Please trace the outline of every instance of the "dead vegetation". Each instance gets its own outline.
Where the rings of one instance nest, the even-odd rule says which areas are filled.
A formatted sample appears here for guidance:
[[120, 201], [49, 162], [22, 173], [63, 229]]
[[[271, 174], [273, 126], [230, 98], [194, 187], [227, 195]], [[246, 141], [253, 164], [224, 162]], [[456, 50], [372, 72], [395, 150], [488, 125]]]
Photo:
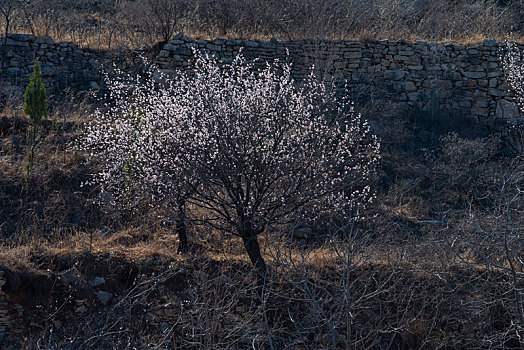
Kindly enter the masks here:
[[4, 0], [0, 9], [0, 24], [3, 31], [32, 33], [39, 36], [50, 36], [56, 41], [70, 41], [92, 49], [139, 48], [170, 39], [176, 31], [181, 31], [195, 38], [229, 37], [268, 40], [272, 37], [284, 40], [317, 37], [321, 38], [359, 40], [402, 39], [437, 41], [481, 42], [486, 37], [504, 40], [508, 34], [516, 39], [522, 37], [522, 3], [515, 1], [418, 0], [329, 1], [317, 0], [300, 1], [288, 0], [271, 1], [247, 0], [190, 1], [186, 0], [145, 0], [127, 1], [99, 0], [79, 1], [38, 0], [29, 2], [14, 0]]
[[[1, 234], [0, 265], [10, 281], [4, 290], [24, 308], [25, 338], [3, 338], [0, 346], [33, 349], [147, 348], [170, 349], [217, 349], [232, 348], [305, 349], [328, 348], [366, 349], [519, 348], [523, 324], [519, 302], [523, 272], [520, 232], [522, 217], [519, 184], [522, 162], [511, 146], [512, 138], [493, 136], [486, 130], [455, 117], [412, 115], [389, 107], [390, 115], [360, 108], [382, 140], [383, 164], [374, 181], [378, 194], [366, 221], [331, 232], [327, 229], [317, 232], [268, 232], [261, 240], [262, 252], [268, 263], [269, 275], [262, 299], [256, 290], [257, 279], [236, 239], [193, 225], [190, 230], [190, 254], [176, 254], [177, 238], [168, 213], [153, 212], [144, 207], [140, 215], [125, 213], [111, 215], [92, 204], [95, 189], [80, 186], [93, 170], [84, 165], [83, 156], [72, 147], [90, 113], [90, 102], [81, 96], [70, 95], [52, 105], [50, 119], [56, 118], [58, 129], [49, 121], [45, 124], [38, 143], [33, 181], [26, 192], [23, 174], [23, 156], [27, 150], [27, 121], [21, 110], [21, 97], [4, 98], [0, 112], [0, 225]], [[110, 293], [110, 299], [103, 305], [99, 292]], [[101, 277], [103, 284], [92, 282]]]

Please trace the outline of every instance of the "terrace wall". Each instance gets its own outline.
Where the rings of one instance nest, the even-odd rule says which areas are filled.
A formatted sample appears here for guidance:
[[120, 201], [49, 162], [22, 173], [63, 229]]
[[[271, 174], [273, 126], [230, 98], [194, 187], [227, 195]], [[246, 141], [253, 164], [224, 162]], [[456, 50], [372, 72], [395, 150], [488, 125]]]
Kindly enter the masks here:
[[378, 104], [394, 103], [403, 108], [471, 117], [483, 124], [491, 124], [497, 119], [510, 119], [519, 117], [519, 110], [513, 100], [513, 93], [508, 91], [499, 55], [506, 45], [488, 39], [477, 45], [468, 46], [450, 43], [438, 44], [421, 41], [413, 42], [406, 40], [385, 40], [369, 42], [310, 40], [257, 42], [259, 41], [218, 39], [210, 40], [195, 40], [178, 33], [163, 49], [155, 61], [163, 72], [170, 74], [180, 69], [191, 69], [192, 48], [200, 49], [216, 56], [225, 63], [229, 62], [241, 51], [247, 59], [258, 59], [258, 65], [276, 59], [293, 62], [293, 75], [299, 80], [308, 77], [312, 65], [322, 77], [335, 80], [337, 86], [346, 88], [356, 101]]

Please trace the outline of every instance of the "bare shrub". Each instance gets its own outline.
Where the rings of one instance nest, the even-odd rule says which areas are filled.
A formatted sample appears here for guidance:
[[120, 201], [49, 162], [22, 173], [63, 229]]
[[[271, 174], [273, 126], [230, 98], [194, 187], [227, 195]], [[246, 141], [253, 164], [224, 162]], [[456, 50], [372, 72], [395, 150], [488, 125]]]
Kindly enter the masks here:
[[333, 39], [343, 38], [368, 40], [389, 38], [393, 39], [402, 38], [434, 40], [456, 40], [470, 42], [479, 41], [486, 37], [503, 38], [510, 31], [517, 39], [522, 33], [521, 13], [522, 5], [517, 2], [502, 3], [494, 0], [484, 1], [438, 1], [376, 0], [364, 2], [355, 0], [341, 2], [312, 0], [306, 1], [284, 0], [263, 1], [241, 0], [198, 1], [180, 0], [173, 1], [165, 0], [114, 1], [110, 0], [84, 1], [35, 0], [30, 2], [15, 0], [10, 0], [4, 4], [12, 4], [10, 14], [1, 18], [2, 25], [10, 27], [13, 32], [30, 32], [37, 35], [51, 36], [57, 41], [66, 40], [95, 49], [134, 48], [153, 45], [158, 41], [169, 40], [175, 30], [183, 31], [194, 37], [247, 37], [266, 40], [273, 36], [288, 39], [310, 38]]

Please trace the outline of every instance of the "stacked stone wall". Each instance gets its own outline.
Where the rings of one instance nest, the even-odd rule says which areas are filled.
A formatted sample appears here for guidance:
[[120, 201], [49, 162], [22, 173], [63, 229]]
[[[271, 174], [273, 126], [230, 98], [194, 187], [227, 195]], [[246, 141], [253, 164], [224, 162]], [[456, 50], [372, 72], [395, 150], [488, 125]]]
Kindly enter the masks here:
[[451, 43], [439, 44], [422, 41], [413, 42], [405, 40], [364, 42], [315, 40], [281, 41], [273, 40], [266, 42], [218, 39], [210, 40], [194, 40], [179, 33], [163, 48], [155, 61], [163, 72], [170, 74], [179, 70], [191, 69], [194, 49], [204, 50], [225, 63], [230, 62], [240, 52], [249, 60], [258, 59], [260, 65], [275, 59], [292, 62], [294, 77], [299, 80], [306, 78], [313, 67], [324, 78], [333, 79], [338, 86], [344, 86], [357, 101], [366, 101], [376, 104], [394, 103], [403, 108], [422, 111], [454, 114], [473, 118], [484, 124], [491, 124], [497, 119], [519, 118], [519, 111], [507, 86], [500, 58], [506, 44], [487, 39], [478, 45], [463, 45]]
[[80, 49], [77, 45], [65, 42], [55, 43], [52, 39], [23, 34], [11, 34], [6, 38], [0, 36], [0, 82], [14, 86], [24, 87], [28, 84], [30, 75], [33, 69], [33, 60], [37, 57], [42, 67], [43, 80], [49, 94], [58, 94], [68, 87], [77, 90], [96, 88], [100, 80], [100, 76], [98, 71], [99, 59], [96, 53]]
[[7, 294], [3, 291], [3, 287], [6, 285], [7, 281], [4, 271], [0, 271], [0, 349], [3, 342], [5, 342], [8, 336], [20, 336], [24, 331], [22, 320], [23, 316], [23, 307], [18, 304], [11, 303]]
[[[171, 74], [179, 70], [192, 69], [193, 49], [204, 50], [216, 56], [224, 63], [229, 63], [240, 52], [249, 60], [255, 60], [259, 66], [276, 59], [293, 63], [293, 76], [298, 80], [307, 79], [313, 67], [322, 78], [333, 79], [339, 88], [344, 88], [359, 103], [388, 104], [392, 103], [406, 109], [471, 117], [483, 124], [493, 124], [496, 120], [519, 118], [520, 112], [506, 83], [500, 57], [506, 44], [487, 39], [477, 45], [463, 45], [452, 43], [438, 44], [421, 41], [389, 40], [362, 42], [349, 41], [307, 40], [288, 41], [272, 40], [268, 42], [220, 39], [206, 40], [194, 40], [182, 34], [177, 34], [160, 52], [155, 60], [161, 71]], [[100, 62], [108, 57], [105, 53], [98, 53], [78, 48], [75, 44], [62, 42], [57, 44], [50, 39], [21, 34], [10, 34], [7, 39], [0, 37], [0, 82], [25, 88], [28, 83], [34, 57], [38, 58], [42, 65], [44, 82], [50, 94], [58, 94], [68, 87], [75, 90], [96, 89], [101, 85]], [[112, 57], [118, 60], [126, 57]]]

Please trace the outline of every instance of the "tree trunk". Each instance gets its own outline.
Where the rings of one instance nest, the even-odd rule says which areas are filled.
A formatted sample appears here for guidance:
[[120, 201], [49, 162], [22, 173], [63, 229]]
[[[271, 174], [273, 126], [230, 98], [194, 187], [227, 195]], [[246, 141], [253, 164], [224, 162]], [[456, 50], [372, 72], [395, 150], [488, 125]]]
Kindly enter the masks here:
[[184, 253], [188, 251], [187, 227], [186, 225], [185, 202], [181, 200], [181, 202], [178, 206], [176, 222], [176, 229], [179, 238], [178, 253]]
[[6, 18], [5, 32], [4, 45], [7, 45], [8, 36], [10, 23], [10, 19], [8, 15], [7, 14], [5, 20]]
[[264, 284], [267, 270], [267, 267], [263, 258], [261, 254], [260, 247], [257, 239], [255, 235], [242, 235], [244, 246], [253, 265], [257, 271], [259, 275], [259, 283], [261, 282]]

